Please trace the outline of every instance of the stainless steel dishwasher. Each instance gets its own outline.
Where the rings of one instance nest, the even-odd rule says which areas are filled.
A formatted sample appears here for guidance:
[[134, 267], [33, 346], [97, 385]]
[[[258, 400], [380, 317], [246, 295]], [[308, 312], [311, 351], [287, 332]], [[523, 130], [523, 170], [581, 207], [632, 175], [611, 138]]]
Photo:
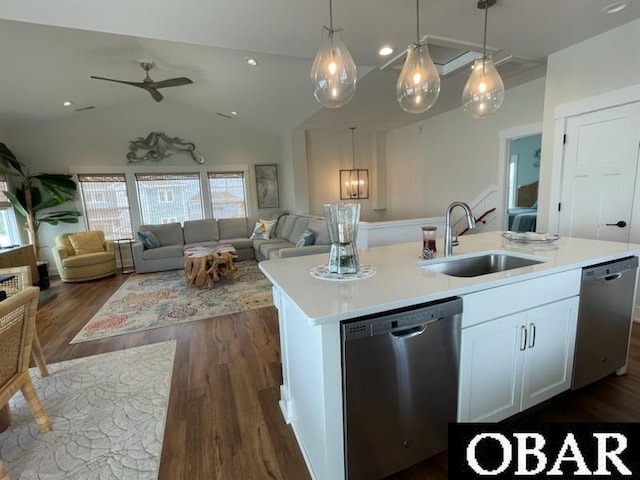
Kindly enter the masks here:
[[459, 369], [460, 325], [463, 299], [457, 297], [373, 316], [359, 318], [342, 324], [342, 347], [345, 447], [345, 470], [349, 480], [372, 480], [381, 478], [406, 468], [447, 448], [448, 423], [456, 421]]
[[626, 363], [630, 330], [633, 316], [638, 258], [634, 256], [584, 268], [582, 274], [576, 343], [575, 350], [572, 388], [577, 389], [600, 379], [624, 367]]

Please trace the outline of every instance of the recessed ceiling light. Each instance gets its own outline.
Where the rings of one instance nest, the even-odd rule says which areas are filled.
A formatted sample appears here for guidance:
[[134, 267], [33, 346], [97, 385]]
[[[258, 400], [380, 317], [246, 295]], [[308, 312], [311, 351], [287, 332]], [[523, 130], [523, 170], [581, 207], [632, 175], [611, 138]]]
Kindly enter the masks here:
[[259, 62], [254, 58], [248, 57], [246, 57], [245, 60], [248, 65], [253, 66], [257, 66]]
[[617, 13], [623, 10], [628, 6], [627, 2], [623, 1], [619, 1], [614, 3], [613, 3], [602, 8], [601, 12], [605, 14], [612, 14]]
[[69, 101], [64, 101], [62, 105], [66, 107], [74, 105], [73, 104], [73, 102]]
[[380, 56], [387, 56], [391, 55], [394, 51], [394, 50], [392, 47], [388, 46], [384, 45], [386, 46], [381, 47], [378, 53], [379, 53]]

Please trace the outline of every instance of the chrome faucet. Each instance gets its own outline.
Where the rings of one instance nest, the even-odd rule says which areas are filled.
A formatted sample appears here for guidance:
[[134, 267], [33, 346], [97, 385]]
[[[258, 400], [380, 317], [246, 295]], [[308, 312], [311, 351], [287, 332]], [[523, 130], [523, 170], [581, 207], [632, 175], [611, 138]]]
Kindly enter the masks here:
[[453, 209], [457, 206], [462, 207], [465, 211], [467, 219], [468, 228], [471, 229], [475, 228], [476, 222], [475, 218], [474, 218], [470, 208], [466, 203], [462, 202], [453, 202], [448, 206], [446, 213], [445, 233], [444, 240], [444, 256], [451, 256], [453, 244], [452, 245], [451, 224], [451, 216]]

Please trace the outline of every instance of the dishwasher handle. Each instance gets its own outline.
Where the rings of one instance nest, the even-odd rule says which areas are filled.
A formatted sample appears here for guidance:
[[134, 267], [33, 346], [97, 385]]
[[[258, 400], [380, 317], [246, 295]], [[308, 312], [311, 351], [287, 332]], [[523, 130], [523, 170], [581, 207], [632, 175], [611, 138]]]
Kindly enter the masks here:
[[632, 272], [638, 268], [639, 262], [637, 256], [633, 256], [618, 260], [583, 268], [582, 277], [582, 282], [594, 281], [598, 280], [611, 281], [616, 280], [628, 272]]
[[420, 326], [416, 326], [402, 330], [389, 332], [392, 337], [397, 340], [403, 340], [412, 338], [421, 335], [425, 332], [427, 328], [429, 323], [433, 323], [434, 322], [429, 322]]
[[341, 329], [342, 342], [346, 342], [389, 334], [394, 339], [404, 339], [421, 335], [428, 328], [429, 324], [443, 320], [458, 317], [462, 312], [462, 297], [452, 297], [422, 305], [417, 308], [399, 309], [364, 317], [354, 321], [342, 322]]

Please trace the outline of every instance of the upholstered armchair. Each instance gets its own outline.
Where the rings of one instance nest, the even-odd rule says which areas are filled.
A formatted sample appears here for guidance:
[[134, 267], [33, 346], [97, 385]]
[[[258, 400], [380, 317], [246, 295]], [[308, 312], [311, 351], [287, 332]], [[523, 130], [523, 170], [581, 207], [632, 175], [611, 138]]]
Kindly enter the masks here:
[[87, 232], [62, 234], [56, 238], [56, 245], [51, 250], [61, 279], [66, 282], [78, 282], [102, 278], [116, 273], [116, 258], [114, 242], [106, 241], [103, 232], [97, 230]]
[[[17, 391], [21, 390], [25, 399], [29, 405], [41, 432], [47, 432], [52, 429], [51, 425], [29, 375], [29, 361], [35, 330], [35, 322], [37, 310], [39, 289], [35, 287], [28, 287], [20, 292], [0, 302], [0, 408], [6, 406], [9, 400]], [[0, 461], [0, 479], [8, 478], [6, 471]]]

